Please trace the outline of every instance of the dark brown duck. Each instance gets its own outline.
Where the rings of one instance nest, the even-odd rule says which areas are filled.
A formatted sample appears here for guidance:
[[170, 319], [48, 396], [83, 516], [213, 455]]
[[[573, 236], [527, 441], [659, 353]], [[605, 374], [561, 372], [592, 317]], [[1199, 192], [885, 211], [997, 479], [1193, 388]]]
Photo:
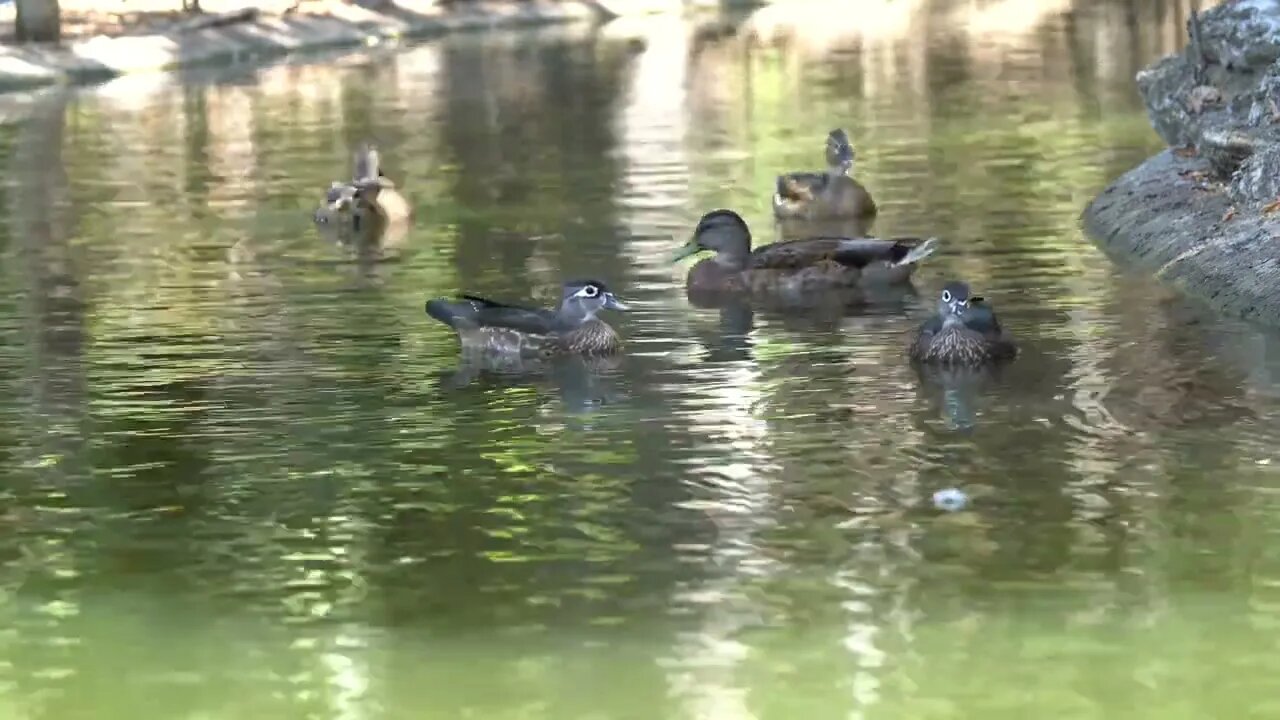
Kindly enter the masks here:
[[828, 134], [825, 152], [827, 170], [820, 172], [792, 172], [778, 176], [772, 203], [775, 216], [781, 219], [869, 218], [877, 213], [876, 205], [867, 189], [852, 177], [856, 154], [844, 129], [835, 129]]
[[922, 242], [915, 238], [888, 239], [823, 237], [789, 240], [753, 248], [750, 230], [744, 220], [734, 211], [721, 209], [705, 214], [694, 230], [691, 240], [674, 255], [674, 262], [706, 250], [716, 254], [697, 263], [688, 272], [687, 286], [690, 291], [763, 294], [774, 293], [811, 293], [870, 284], [894, 285], [908, 282], [918, 263], [934, 252], [937, 242], [933, 237]]

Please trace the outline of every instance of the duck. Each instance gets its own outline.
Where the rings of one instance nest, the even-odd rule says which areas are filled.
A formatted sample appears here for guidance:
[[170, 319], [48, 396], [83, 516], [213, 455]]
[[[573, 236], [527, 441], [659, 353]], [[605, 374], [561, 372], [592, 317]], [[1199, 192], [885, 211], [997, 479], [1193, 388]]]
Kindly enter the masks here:
[[757, 294], [814, 292], [872, 284], [893, 285], [906, 283], [919, 263], [936, 251], [937, 239], [900, 238], [896, 239], [817, 237], [787, 240], [752, 248], [752, 235], [746, 222], [737, 212], [720, 208], [702, 216], [688, 243], [674, 253], [673, 263], [706, 250], [714, 252], [714, 256], [700, 260], [689, 271], [685, 282], [690, 292], [723, 292]]
[[463, 350], [516, 357], [545, 358], [569, 355], [592, 356], [613, 355], [621, 350], [622, 342], [615, 330], [596, 316], [603, 310], [628, 311], [631, 307], [622, 301], [600, 280], [567, 280], [562, 284], [560, 304], [554, 309], [544, 309], [505, 303], [466, 293], [455, 298], [437, 298], [426, 301], [425, 310], [428, 316], [455, 329]]
[[388, 225], [405, 221], [411, 217], [412, 211], [407, 201], [381, 169], [379, 152], [374, 145], [367, 143], [354, 153], [352, 180], [347, 182], [333, 182], [326, 194], [324, 203], [314, 214], [314, 221], [321, 225], [339, 225], [346, 231], [377, 233]]
[[936, 314], [921, 324], [907, 354], [913, 362], [932, 365], [963, 366], [980, 366], [1008, 361], [1016, 357], [1018, 348], [1011, 336], [1001, 325], [993, 308], [981, 296], [973, 295], [968, 284], [961, 281], [950, 281], [945, 284], [939, 297]]
[[839, 128], [831, 131], [827, 138], [825, 151], [827, 170], [820, 172], [795, 172], [778, 175], [772, 203], [775, 216], [780, 220], [795, 219], [812, 220], [836, 218], [869, 218], [877, 214], [877, 206], [866, 188], [852, 177], [856, 154], [846, 132]]

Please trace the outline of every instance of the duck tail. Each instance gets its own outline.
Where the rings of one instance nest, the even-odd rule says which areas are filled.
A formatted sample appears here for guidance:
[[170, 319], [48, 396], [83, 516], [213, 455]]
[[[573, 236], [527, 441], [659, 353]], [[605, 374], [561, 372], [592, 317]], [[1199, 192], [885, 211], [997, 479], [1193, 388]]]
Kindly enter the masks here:
[[455, 329], [470, 324], [468, 311], [473, 309], [470, 302], [454, 302], [444, 298], [436, 298], [426, 301], [425, 308], [426, 314], [434, 319]]
[[936, 250], [939, 242], [937, 237], [930, 237], [919, 244], [911, 248], [901, 259], [894, 263], [894, 266], [902, 266], [917, 263], [933, 254]]

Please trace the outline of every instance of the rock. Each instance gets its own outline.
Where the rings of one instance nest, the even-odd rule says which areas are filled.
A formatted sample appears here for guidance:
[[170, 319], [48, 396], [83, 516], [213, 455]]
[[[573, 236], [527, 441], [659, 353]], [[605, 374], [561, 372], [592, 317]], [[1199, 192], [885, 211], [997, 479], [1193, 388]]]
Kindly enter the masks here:
[[[1280, 57], [1280, 0], [1238, 0], [1219, 5], [1200, 16], [1198, 45], [1205, 61], [1221, 66], [1227, 71], [1246, 72], [1267, 67]], [[1195, 52], [1194, 44], [1187, 47], [1189, 52]]]
[[1188, 27], [1192, 40], [1182, 53], [1165, 58], [1140, 72], [1136, 80], [1155, 129], [1169, 145], [1198, 145], [1201, 133], [1207, 128], [1257, 126], [1271, 123], [1278, 114], [1273, 106], [1280, 97], [1280, 75], [1276, 66], [1280, 53], [1280, 0], [1238, 0], [1212, 9], [1189, 20]]
[[1228, 194], [1237, 205], [1244, 206], [1263, 205], [1272, 203], [1280, 198], [1280, 143], [1273, 142], [1266, 145], [1259, 151], [1250, 155], [1233, 173], [1227, 189]]
[[[1262, 324], [1280, 325], [1280, 215], [1263, 214], [1261, 206], [1248, 209], [1234, 207], [1232, 197], [1219, 183], [1205, 182], [1209, 165], [1202, 157], [1183, 158], [1167, 150], [1122, 176], [1090, 203], [1083, 216], [1086, 232], [1111, 256], [1148, 271], [1186, 293], [1201, 298], [1226, 313]], [[1255, 153], [1242, 168], [1265, 157], [1263, 153]]]
[[1256, 152], [1264, 142], [1263, 134], [1251, 128], [1212, 126], [1202, 130], [1197, 147], [1198, 154], [1208, 161], [1215, 175], [1220, 178], [1230, 178], [1245, 160]]
[[1235, 0], [1196, 14], [1188, 22], [1189, 43], [1183, 52], [1160, 60], [1138, 73], [1136, 80], [1154, 129], [1175, 151], [1163, 152], [1113, 182], [1084, 211], [1085, 230], [1113, 256], [1138, 265], [1227, 312], [1270, 325], [1280, 326], [1280, 211], [1280, 140], [1280, 0]]

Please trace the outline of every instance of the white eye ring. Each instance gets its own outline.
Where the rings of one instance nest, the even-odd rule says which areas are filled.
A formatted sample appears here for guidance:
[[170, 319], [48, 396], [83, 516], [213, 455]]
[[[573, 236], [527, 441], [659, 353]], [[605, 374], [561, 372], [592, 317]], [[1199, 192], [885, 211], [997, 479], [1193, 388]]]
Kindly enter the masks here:
[[588, 298], [593, 298], [599, 295], [599, 288], [594, 285], [587, 285], [580, 290], [580, 294]]
[[942, 293], [942, 301], [945, 303], [949, 303], [953, 300], [952, 295], [949, 290], [944, 290]]

